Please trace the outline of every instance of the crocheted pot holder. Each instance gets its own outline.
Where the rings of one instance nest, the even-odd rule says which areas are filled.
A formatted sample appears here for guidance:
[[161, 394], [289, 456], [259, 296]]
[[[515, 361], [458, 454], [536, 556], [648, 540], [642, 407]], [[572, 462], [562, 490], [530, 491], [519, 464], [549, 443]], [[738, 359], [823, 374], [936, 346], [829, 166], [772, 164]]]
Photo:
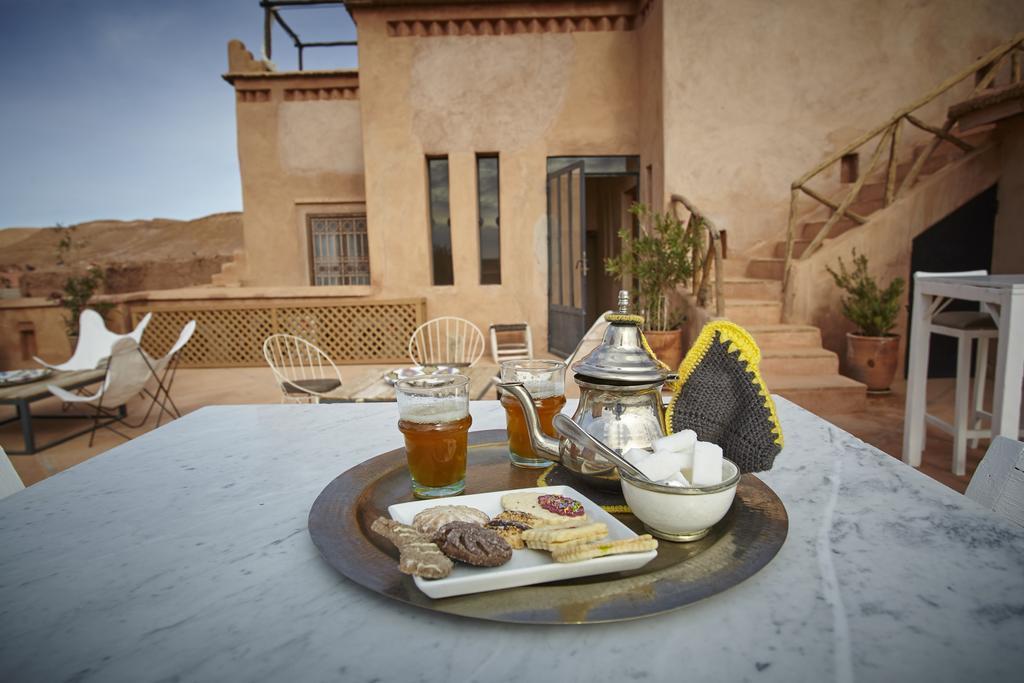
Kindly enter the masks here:
[[761, 354], [754, 340], [741, 326], [722, 320], [705, 325], [696, 342], [687, 353], [679, 369], [680, 379], [667, 409], [666, 428], [669, 434], [686, 429], [693, 429], [700, 440], [715, 443], [722, 447], [725, 457], [735, 462], [742, 473], [770, 470], [783, 445], [783, 438], [774, 403], [765, 385], [758, 366]]

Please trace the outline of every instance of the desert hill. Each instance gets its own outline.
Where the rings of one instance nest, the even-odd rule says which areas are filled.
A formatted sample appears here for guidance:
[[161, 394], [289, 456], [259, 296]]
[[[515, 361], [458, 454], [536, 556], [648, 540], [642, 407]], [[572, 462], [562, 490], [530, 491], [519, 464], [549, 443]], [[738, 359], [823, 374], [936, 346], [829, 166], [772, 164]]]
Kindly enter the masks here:
[[59, 290], [64, 277], [73, 270], [79, 271], [91, 264], [101, 265], [107, 276], [106, 292], [115, 293], [148, 289], [165, 289], [209, 284], [211, 276], [243, 246], [241, 213], [233, 212], [215, 214], [189, 221], [161, 219], [127, 221], [97, 220], [70, 226], [74, 246], [63, 266], [58, 264], [58, 244], [66, 231], [59, 228], [10, 228], [0, 231], [0, 274], [21, 290], [22, 296], [48, 296], [51, 292]]

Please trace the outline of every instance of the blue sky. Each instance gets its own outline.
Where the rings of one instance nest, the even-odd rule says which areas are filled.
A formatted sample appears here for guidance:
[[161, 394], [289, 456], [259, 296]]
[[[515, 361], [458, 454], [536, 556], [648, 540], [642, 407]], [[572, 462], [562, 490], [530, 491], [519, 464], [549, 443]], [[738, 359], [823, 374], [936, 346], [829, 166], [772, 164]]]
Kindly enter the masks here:
[[[0, 227], [69, 224], [97, 219], [196, 218], [213, 212], [241, 210], [233, 90], [220, 77], [227, 69], [226, 44], [237, 37], [258, 57], [262, 43], [262, 13], [257, 0], [0, 0], [0, 197]], [[355, 29], [342, 6], [281, 11], [305, 41], [354, 39]], [[307, 48], [305, 68], [351, 68], [357, 63], [354, 48]], [[275, 26], [273, 60], [279, 69], [295, 69], [296, 52], [285, 32]]]

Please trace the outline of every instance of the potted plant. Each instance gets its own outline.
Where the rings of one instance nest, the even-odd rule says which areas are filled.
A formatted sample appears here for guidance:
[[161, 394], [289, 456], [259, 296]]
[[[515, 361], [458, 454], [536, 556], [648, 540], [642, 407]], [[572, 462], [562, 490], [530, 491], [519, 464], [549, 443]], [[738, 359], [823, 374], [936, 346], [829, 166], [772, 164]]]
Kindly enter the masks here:
[[[105, 275], [103, 270], [95, 264], [89, 264], [84, 273], [72, 274], [65, 278], [61, 292], [52, 294], [50, 298], [56, 301], [68, 311], [68, 315], [64, 316], [65, 327], [73, 351], [77, 343], [80, 313], [87, 308], [91, 308], [104, 317], [114, 305], [108, 302], [94, 302], [93, 297], [105, 282]], [[57, 265], [75, 267], [67, 261], [77, 245], [73, 241], [73, 228], [65, 228], [58, 224], [58, 228], [64, 231], [57, 248]]]
[[868, 258], [854, 249], [852, 253], [853, 270], [849, 272], [841, 256], [838, 261], [838, 272], [826, 266], [836, 285], [847, 293], [841, 301], [843, 315], [857, 327], [857, 331], [847, 333], [846, 357], [847, 369], [851, 377], [867, 385], [869, 392], [887, 392], [897, 369], [899, 336], [889, 333], [895, 324], [905, 283], [902, 278], [896, 277], [883, 289], [868, 271]]
[[632, 278], [636, 284], [638, 309], [645, 318], [645, 335], [655, 355], [673, 369], [678, 367], [683, 357], [683, 332], [680, 325], [684, 317], [672, 299], [672, 293], [693, 274], [690, 253], [693, 239], [679, 219], [672, 214], [655, 212], [644, 204], [634, 203], [629, 211], [641, 221], [640, 236], [633, 238], [629, 229], [619, 230], [622, 247], [620, 256], [606, 259], [605, 268], [610, 275]]

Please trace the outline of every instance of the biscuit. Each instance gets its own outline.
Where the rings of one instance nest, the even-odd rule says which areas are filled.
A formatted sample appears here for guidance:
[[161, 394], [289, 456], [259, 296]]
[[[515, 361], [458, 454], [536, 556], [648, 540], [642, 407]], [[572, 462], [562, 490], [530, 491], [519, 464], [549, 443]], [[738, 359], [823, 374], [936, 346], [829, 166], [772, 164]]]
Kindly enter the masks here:
[[399, 572], [431, 579], [443, 578], [449, 575], [453, 567], [452, 561], [428, 538], [414, 528], [385, 517], [379, 517], [371, 524], [371, 530], [392, 542], [399, 549]]
[[505, 519], [495, 518], [483, 526], [496, 532], [509, 544], [512, 549], [521, 549], [525, 547], [525, 543], [522, 538], [522, 532], [531, 529], [526, 523]]
[[474, 523], [481, 526], [489, 521], [489, 516], [480, 510], [464, 505], [439, 505], [422, 510], [412, 519], [412, 526], [422, 533], [429, 537], [433, 537], [442, 526], [453, 521], [460, 521]]
[[463, 522], [452, 522], [442, 527], [435, 538], [439, 541], [438, 545], [442, 552], [450, 558], [471, 565], [485, 567], [501, 566], [512, 558], [512, 548], [496, 531]]
[[527, 546], [532, 549], [553, 551], [603, 538], [608, 534], [607, 526], [603, 523], [594, 523], [585, 526], [566, 528], [551, 528], [533, 529], [523, 532], [522, 537]]
[[639, 552], [644, 552], [657, 549], [659, 543], [649, 535], [645, 534], [635, 538], [615, 540], [610, 540], [577, 544], [570, 547], [556, 549], [552, 551], [552, 557], [555, 561], [564, 563], [582, 561], [609, 555]]
[[587, 519], [582, 504], [574, 499], [562, 496], [525, 491], [506, 494], [501, 498], [501, 504], [504, 510], [510, 510], [521, 511], [546, 520], [569, 521], [583, 522]]
[[498, 520], [511, 521], [523, 524], [530, 528], [571, 526], [575, 523], [574, 521], [551, 518], [544, 518], [519, 510], [505, 510], [494, 517], [491, 521]]

